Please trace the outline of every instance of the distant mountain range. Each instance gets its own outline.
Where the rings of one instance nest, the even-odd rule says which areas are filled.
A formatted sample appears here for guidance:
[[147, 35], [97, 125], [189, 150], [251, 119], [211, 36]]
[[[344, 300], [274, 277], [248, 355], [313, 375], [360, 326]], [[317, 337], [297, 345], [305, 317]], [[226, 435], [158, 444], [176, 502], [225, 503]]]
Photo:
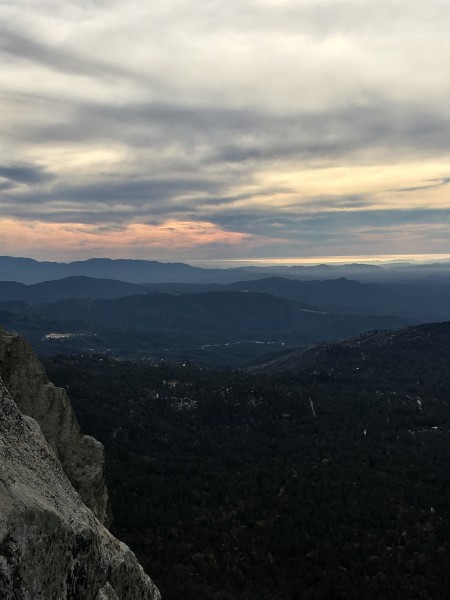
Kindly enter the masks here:
[[134, 358], [165, 355], [161, 350], [183, 349], [177, 356], [200, 361], [210, 353], [223, 357], [220, 347], [230, 354], [230, 346], [247, 344], [247, 352], [242, 357], [241, 347], [234, 348], [240, 358], [248, 359], [287, 345], [295, 346], [351, 336], [372, 329], [399, 328], [409, 323], [398, 316], [336, 313], [317, 309], [310, 305], [265, 293], [228, 290], [192, 294], [147, 293], [112, 299], [73, 298], [51, 303], [31, 304], [21, 301], [0, 301], [0, 322], [4, 327], [19, 332], [29, 340], [40, 354], [106, 352], [110, 355]]
[[121, 281], [80, 276], [74, 276], [61, 279], [36, 283], [29, 285], [12, 281], [0, 281], [0, 301], [21, 301], [33, 304], [49, 303], [71, 298], [89, 298], [112, 299], [142, 293], [146, 289], [142, 286]]
[[398, 317], [373, 315], [339, 314], [322, 311], [309, 305], [259, 292], [217, 291], [198, 294], [172, 294], [154, 293], [134, 295], [113, 299], [69, 299], [35, 306], [22, 302], [0, 302], [0, 309], [23, 316], [53, 319], [70, 323], [84, 323], [91, 332], [98, 325], [130, 328], [147, 331], [160, 330], [192, 334], [201, 334], [230, 339], [253, 335], [307, 338], [311, 336], [326, 339], [354, 334], [363, 329], [403, 326], [404, 321]]
[[281, 276], [293, 279], [332, 279], [342, 277], [364, 281], [395, 281], [430, 278], [435, 279], [450, 278], [450, 263], [444, 262], [425, 264], [410, 264], [406, 263], [385, 265], [363, 264], [330, 265], [324, 264], [305, 266], [244, 267], [224, 269], [206, 269], [182, 263], [164, 263], [156, 261], [121, 259], [94, 258], [87, 260], [64, 263], [45, 261], [40, 262], [33, 259], [4, 256], [0, 258], [0, 281], [12, 281], [30, 284], [75, 276], [82, 276], [106, 279], [115, 279], [130, 283], [206, 283], [226, 284], [246, 280], [252, 280], [276, 276]]
[[245, 289], [262, 293], [268, 293], [291, 300], [309, 303], [323, 310], [338, 312], [365, 314], [387, 314], [415, 320], [419, 322], [450, 319], [450, 280], [442, 280], [438, 282], [423, 281], [399, 283], [362, 283], [344, 278], [325, 280], [300, 281], [277, 277], [273, 277], [254, 281], [239, 282], [226, 287], [229, 289]]
[[[438, 277], [425, 270], [426, 277], [396, 281], [358, 281], [344, 277], [328, 278], [332, 274], [347, 269], [355, 274], [391, 272], [383, 267], [360, 265], [279, 268], [288, 276], [280, 277], [263, 268], [241, 269], [202, 269], [179, 263], [162, 263], [146, 261], [95, 259], [64, 264], [0, 257], [0, 323], [26, 337], [41, 355], [60, 353], [101, 353], [109, 356], [153, 361], [165, 358], [176, 361], [191, 360], [206, 364], [238, 366], [269, 353], [299, 346], [303, 348], [322, 341], [342, 339], [376, 329], [394, 329], [419, 323], [450, 320], [450, 277], [444, 264], [435, 265]], [[307, 269], [329, 273], [327, 278], [313, 279], [304, 275]], [[26, 283], [18, 279], [31, 280], [51, 274], [51, 280]], [[1, 280], [7, 274], [11, 281]]]
[[247, 272], [243, 269], [205, 269], [182, 263], [164, 263], [156, 261], [95, 258], [83, 261], [77, 261], [68, 263], [42, 262], [27, 258], [4, 257], [0, 257], [0, 281], [12, 281], [31, 284], [74, 276], [81, 276], [105, 279], [113, 279], [131, 283], [165, 283], [169, 282], [192, 283], [228, 283], [246, 278], [252, 279], [262, 277], [257, 273]]
[[433, 321], [450, 319], [450, 281], [394, 283], [362, 283], [342, 278], [331, 280], [319, 280], [303, 281], [278, 277], [236, 282], [231, 284], [163, 283], [135, 284], [117, 280], [77, 276], [28, 285], [15, 282], [0, 281], [0, 301], [19, 301], [31, 304], [53, 303], [61, 300], [76, 299], [116, 299], [145, 293], [188, 294], [203, 294], [207, 292], [245, 291], [271, 295], [300, 303], [303, 308], [336, 313], [353, 313], [363, 315], [392, 315], [418, 322]]

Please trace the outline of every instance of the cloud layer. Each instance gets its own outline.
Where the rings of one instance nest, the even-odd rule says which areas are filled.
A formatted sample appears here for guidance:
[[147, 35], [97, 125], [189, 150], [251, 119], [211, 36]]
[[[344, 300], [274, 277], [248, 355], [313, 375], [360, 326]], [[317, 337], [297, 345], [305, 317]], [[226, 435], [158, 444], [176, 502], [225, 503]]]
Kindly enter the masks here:
[[2, 144], [0, 151], [0, 253], [59, 259], [106, 255], [169, 259], [264, 257], [366, 254], [448, 253], [448, 199], [450, 135], [448, 66], [450, 13], [444, 1], [360, 0], [271, 0], [209, 1], [195, 6], [185, 0], [119, 2], [98, 0], [18, 0], [14, 3], [0, 1], [1, 106]]

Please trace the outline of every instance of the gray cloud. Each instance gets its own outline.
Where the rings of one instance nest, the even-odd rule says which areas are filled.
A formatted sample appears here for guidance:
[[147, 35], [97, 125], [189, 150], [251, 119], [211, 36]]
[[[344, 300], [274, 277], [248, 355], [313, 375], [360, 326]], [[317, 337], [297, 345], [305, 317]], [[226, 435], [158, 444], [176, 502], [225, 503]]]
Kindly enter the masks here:
[[318, 247], [325, 238], [338, 238], [343, 242], [348, 242], [349, 233], [363, 230], [381, 233], [420, 225], [436, 225], [443, 228], [450, 236], [450, 208], [438, 210], [349, 210], [345, 212], [326, 211], [307, 214], [300, 212], [282, 216], [276, 209], [263, 215], [256, 215], [250, 212], [226, 213], [217, 216], [217, 220], [224, 228], [232, 230], [239, 225], [242, 230], [249, 234], [262, 233], [267, 236], [278, 236], [286, 240], [300, 241], [307, 239], [314, 242]]
[[41, 183], [50, 179], [50, 175], [46, 171], [35, 166], [21, 165], [0, 165], [0, 177], [19, 183], [30, 185]]
[[105, 62], [99, 61], [93, 56], [85, 57], [78, 51], [74, 52], [66, 49], [63, 45], [51, 45], [18, 31], [12, 31], [5, 27], [0, 27], [0, 52], [15, 58], [25, 60], [67, 74], [83, 75], [91, 77], [122, 77], [130, 78], [133, 74], [117, 66]]
[[[304, 165], [336, 160], [342, 164], [353, 160], [369, 164], [374, 157], [410, 156], [414, 159], [418, 156], [449, 149], [450, 131], [441, 126], [437, 115], [434, 128], [430, 124], [432, 117], [412, 107], [385, 106], [285, 117], [266, 115], [254, 112], [203, 107], [187, 108], [175, 105], [108, 107], [82, 104], [74, 107], [74, 120], [60, 125], [37, 127], [33, 133], [35, 143], [66, 142], [81, 139], [101, 143], [107, 149], [109, 144], [118, 142], [130, 148], [126, 172], [109, 172], [81, 184], [69, 179], [55, 182], [50, 193], [29, 193], [19, 196], [25, 202], [45, 203], [54, 200], [72, 201], [76, 205], [88, 205], [92, 202], [104, 202], [108, 207], [120, 200], [134, 207], [138, 216], [140, 207], [157, 209], [157, 201], [164, 203], [159, 210], [174, 211], [173, 201], [188, 194], [193, 195], [191, 209], [195, 213], [196, 206], [231, 203], [250, 195], [229, 194], [238, 174], [242, 183], [252, 182], [256, 173], [267, 163], [298, 162]], [[334, 196], [327, 200], [315, 201], [315, 209], [320, 210], [332, 204], [337, 208], [346, 208], [351, 199]], [[268, 196], [289, 191], [293, 193], [293, 189], [264, 187], [257, 191]], [[418, 134], [417, 122], [421, 120], [429, 124], [426, 134]], [[362, 204], [367, 199], [357, 194], [350, 201]], [[307, 197], [301, 201], [306, 211], [312, 207]], [[30, 168], [30, 184], [34, 172], [39, 173]]]
[[[120, 142], [136, 150], [144, 148], [178, 148], [179, 156], [170, 155], [170, 162], [180, 158], [188, 162], [200, 151], [201, 162], [205, 164], [259, 162], [290, 159], [297, 160], [344, 159], [357, 153], [361, 162], [367, 154], [369, 162], [374, 159], [374, 155], [390, 157], [394, 155], [413, 159], [441, 151], [450, 151], [450, 121], [432, 107], [428, 108], [412, 103], [395, 103], [388, 99], [377, 97], [367, 99], [366, 105], [313, 111], [299, 111], [293, 115], [277, 115], [256, 110], [203, 106], [188, 107], [171, 103], [128, 104], [116, 106], [70, 102], [58, 108], [68, 116], [59, 122], [36, 124], [28, 128], [28, 136], [36, 143], [91, 141]], [[54, 103], [49, 99], [49, 108]]]
[[422, 185], [415, 186], [411, 187], [401, 188], [394, 190], [400, 192], [413, 192], [425, 190], [429, 190], [438, 188], [443, 187], [450, 184], [450, 177], [444, 177], [439, 179], [432, 179]]
[[[360, 230], [402, 224], [439, 223], [442, 199], [424, 211], [433, 195], [450, 182], [443, 169], [450, 152], [450, 121], [447, 108], [450, 83], [446, 61], [450, 47], [447, 33], [450, 17], [439, 0], [426, 3], [384, 0], [374, 3], [351, 0], [296, 1], [246, 0], [225, 3], [215, 0], [195, 7], [184, 0], [111, 2], [39, 1], [39, 11], [30, 0], [20, 0], [13, 12], [0, 2], [0, 51], [4, 59], [0, 100], [5, 145], [0, 156], [0, 216], [57, 223], [70, 221], [93, 224], [162, 223], [166, 218], [209, 221], [227, 230], [274, 238], [274, 243], [328, 243], [345, 238], [360, 244]], [[320, 178], [325, 170], [354, 170], [355, 188], [328, 184], [327, 191], [320, 190]], [[363, 168], [386, 172], [386, 183], [361, 185]], [[411, 168], [410, 176], [388, 181], [389, 168]], [[399, 196], [423, 192], [422, 206], [408, 205]], [[314, 191], [307, 187], [316, 176]]]

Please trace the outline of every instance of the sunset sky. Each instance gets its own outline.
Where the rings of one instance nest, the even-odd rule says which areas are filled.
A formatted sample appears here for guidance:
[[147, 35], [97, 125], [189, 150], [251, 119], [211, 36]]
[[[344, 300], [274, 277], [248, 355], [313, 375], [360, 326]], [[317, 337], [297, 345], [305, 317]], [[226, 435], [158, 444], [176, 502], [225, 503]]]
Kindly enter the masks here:
[[260, 259], [293, 257], [450, 254], [450, 8], [447, 0], [243, 0], [191, 2], [184, 0], [63, 0], [0, 0], [0, 111], [2, 143], [0, 147], [0, 254], [55, 260], [66, 260], [104, 256], [169, 260]]

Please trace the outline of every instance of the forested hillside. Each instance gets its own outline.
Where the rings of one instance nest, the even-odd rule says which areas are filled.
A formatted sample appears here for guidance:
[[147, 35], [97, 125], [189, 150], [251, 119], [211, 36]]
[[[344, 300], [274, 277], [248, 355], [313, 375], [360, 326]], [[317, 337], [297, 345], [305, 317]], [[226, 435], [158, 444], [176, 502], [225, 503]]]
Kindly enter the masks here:
[[166, 600], [231, 599], [388, 599], [445, 598], [449, 590], [450, 522], [450, 327], [448, 323], [366, 335], [343, 344], [327, 344], [291, 360], [288, 370], [268, 376], [171, 366], [153, 367], [98, 358], [60, 357], [46, 363], [53, 381], [67, 387], [84, 430], [98, 437], [105, 445], [116, 531], [131, 545], [154, 578]]

